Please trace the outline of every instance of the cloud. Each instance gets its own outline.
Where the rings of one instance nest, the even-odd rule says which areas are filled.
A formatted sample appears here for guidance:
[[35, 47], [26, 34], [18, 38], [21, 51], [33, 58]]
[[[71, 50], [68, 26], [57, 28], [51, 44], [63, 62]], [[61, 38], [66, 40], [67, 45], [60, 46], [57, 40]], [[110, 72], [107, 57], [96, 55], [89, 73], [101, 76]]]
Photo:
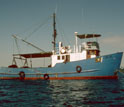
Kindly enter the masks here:
[[[101, 51], [101, 53], [102, 55], [107, 54], [109, 54], [117, 52], [124, 52], [124, 36], [108, 36], [110, 37], [105, 37], [100, 39], [99, 41], [102, 53]], [[124, 67], [124, 57], [123, 57], [121, 65], [122, 66]]]
[[[124, 36], [112, 36], [110, 37], [111, 36], [103, 38], [100, 40], [100, 44], [104, 46], [105, 47], [106, 47], [116, 51], [116, 50], [119, 51], [124, 51]], [[112, 49], [112, 48], [113, 48], [114, 49]]]

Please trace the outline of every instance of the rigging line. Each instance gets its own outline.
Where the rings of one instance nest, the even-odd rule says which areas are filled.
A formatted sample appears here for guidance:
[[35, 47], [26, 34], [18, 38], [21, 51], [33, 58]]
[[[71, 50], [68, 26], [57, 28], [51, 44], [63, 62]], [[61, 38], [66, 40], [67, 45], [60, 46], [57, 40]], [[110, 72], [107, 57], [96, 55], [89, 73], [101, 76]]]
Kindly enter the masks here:
[[36, 28], [26, 37], [25, 36], [25, 40], [28, 40], [26, 39], [32, 36], [32, 34], [33, 34], [46, 24], [51, 17], [50, 15], [47, 19]]
[[[18, 44], [17, 39], [16, 37], [15, 40], [15, 41], [17, 49], [19, 54], [21, 54], [20, 50], [21, 50]], [[23, 62], [21, 58], [21, 62], [23, 66]]]
[[[64, 35], [65, 35], [64, 29], [60, 30], [60, 26], [58, 26], [58, 28], [61, 34], [61, 36], [65, 42], [66, 41], [70, 46], [71, 44], [67, 36], [66, 35], [66, 39], [64, 39]], [[56, 18], [57, 20], [59, 19], [57, 18]], [[59, 21], [56, 22], [59, 23]], [[56, 24], [59, 25], [61, 24]], [[62, 26], [62, 24], [60, 25]], [[62, 28], [63, 27], [61, 27], [61, 28]]]
[[16, 39], [18, 39], [31, 46], [37, 49], [42, 52], [46, 52], [33, 44], [29, 42], [28, 42], [25, 40], [16, 35], [11, 35]]
[[20, 55], [20, 49], [16, 38], [15, 37], [15, 41], [18, 52]]
[[[84, 8], [82, 8], [81, 16], [82, 22], [81, 20], [82, 24], [83, 25], [85, 24], [85, 19], [84, 14], [85, 16], [84, 12]], [[85, 26], [81, 26], [83, 27]]]
[[[33, 26], [38, 26], [39, 25], [41, 21], [40, 22], [33, 24], [28, 28], [24, 30], [24, 31], [17, 34], [18, 35], [22, 35], [27, 32], [33, 28], [35, 27]], [[47, 16], [49, 17], [45, 19], [47, 19], [51, 17], [52, 16]], [[42, 21], [44, 22], [46, 21]], [[45, 23], [43, 23], [43, 24], [44, 24]]]
[[14, 44], [15, 43], [14, 39], [12, 39], [13, 41], [13, 55], [15, 53], [15, 49]]

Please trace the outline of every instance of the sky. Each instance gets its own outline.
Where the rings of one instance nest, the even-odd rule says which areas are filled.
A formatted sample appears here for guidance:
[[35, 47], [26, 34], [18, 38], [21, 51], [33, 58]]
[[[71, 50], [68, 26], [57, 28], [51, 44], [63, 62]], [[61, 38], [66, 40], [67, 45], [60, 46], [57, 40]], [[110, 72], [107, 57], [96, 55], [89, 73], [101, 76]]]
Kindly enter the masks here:
[[[73, 46], [75, 42], [74, 33], [74, 32], [78, 32], [78, 34], [91, 34], [93, 33], [102, 35], [102, 37], [98, 39], [100, 44], [101, 51], [101, 55], [110, 54], [118, 52], [124, 52], [124, 11], [123, 13], [124, 7], [124, 0], [0, 0], [0, 66], [7, 66], [11, 64], [12, 60], [12, 54], [14, 53], [33, 52], [39, 52], [39, 51], [25, 44], [20, 41], [18, 41], [19, 46], [18, 47], [20, 51], [18, 51], [13, 38], [12, 37], [14, 34], [32, 43], [44, 50], [47, 51], [51, 51], [52, 45], [51, 43], [53, 38], [52, 37], [53, 32], [52, 23], [52, 15], [55, 11], [56, 13], [57, 29], [57, 41], [62, 41], [66, 44], [64, 45], [69, 45]], [[124, 59], [123, 57], [121, 66], [124, 67]]]

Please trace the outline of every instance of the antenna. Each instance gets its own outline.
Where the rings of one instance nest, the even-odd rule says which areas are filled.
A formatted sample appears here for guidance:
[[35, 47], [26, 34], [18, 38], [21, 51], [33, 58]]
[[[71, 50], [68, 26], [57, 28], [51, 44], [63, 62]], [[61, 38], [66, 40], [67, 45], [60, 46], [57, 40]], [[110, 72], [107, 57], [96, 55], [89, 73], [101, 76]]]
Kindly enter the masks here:
[[55, 12], [56, 15], [57, 13], [58, 7], [56, 3]]
[[83, 26], [84, 22], [84, 18], [85, 20], [84, 15], [84, 9], [82, 8], [81, 12], [82, 24]]

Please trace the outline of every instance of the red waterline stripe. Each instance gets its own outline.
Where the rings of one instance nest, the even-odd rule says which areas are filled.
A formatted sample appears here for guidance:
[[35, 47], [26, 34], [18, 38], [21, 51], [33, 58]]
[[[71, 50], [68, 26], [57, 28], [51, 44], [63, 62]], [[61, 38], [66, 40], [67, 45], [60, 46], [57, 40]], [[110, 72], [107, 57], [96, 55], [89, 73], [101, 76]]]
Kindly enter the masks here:
[[[118, 79], [118, 76], [88, 76], [86, 77], [50, 77], [49, 80], [81, 80], [94, 79]], [[0, 77], [1, 80], [11, 80], [22, 79], [20, 77]], [[42, 77], [25, 77], [24, 80], [36, 80], [40, 79], [44, 80], [44, 78]]]

